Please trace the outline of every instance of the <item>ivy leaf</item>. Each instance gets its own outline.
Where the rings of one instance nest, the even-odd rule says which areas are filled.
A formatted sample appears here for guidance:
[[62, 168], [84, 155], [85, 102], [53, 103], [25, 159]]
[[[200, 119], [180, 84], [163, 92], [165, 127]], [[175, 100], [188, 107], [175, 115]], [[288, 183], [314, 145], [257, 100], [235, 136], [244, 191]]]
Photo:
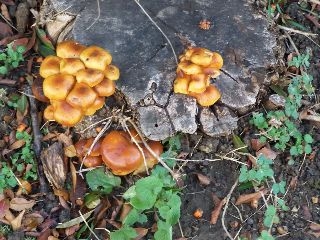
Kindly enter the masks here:
[[147, 222], [147, 217], [146, 215], [139, 212], [138, 211], [137, 209], [133, 208], [128, 214], [125, 218], [123, 222], [124, 225], [130, 226], [137, 222], [142, 224], [143, 223]]
[[115, 176], [110, 173], [106, 173], [103, 168], [97, 168], [90, 171], [86, 174], [86, 180], [89, 186], [93, 191], [97, 191], [103, 193], [109, 193], [112, 191], [113, 187], [120, 186], [121, 182], [120, 178]]

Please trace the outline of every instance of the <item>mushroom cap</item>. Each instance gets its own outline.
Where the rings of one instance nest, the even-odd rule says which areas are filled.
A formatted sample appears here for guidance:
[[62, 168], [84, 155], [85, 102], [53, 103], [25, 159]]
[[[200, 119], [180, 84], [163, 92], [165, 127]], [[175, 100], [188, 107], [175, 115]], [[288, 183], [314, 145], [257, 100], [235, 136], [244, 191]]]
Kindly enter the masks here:
[[97, 93], [85, 83], [76, 83], [73, 88], [70, 92], [66, 98], [66, 100], [71, 106], [78, 107], [84, 110], [93, 104], [95, 100], [97, 97]]
[[35, 98], [40, 101], [43, 102], [49, 102], [49, 99], [44, 95], [43, 88], [43, 83], [44, 79], [39, 77], [37, 77], [33, 79], [32, 86], [31, 85], [32, 92]]
[[202, 72], [202, 68], [200, 66], [189, 61], [183, 61], [178, 64], [178, 70], [182, 70], [185, 74], [190, 75], [194, 74], [198, 74]]
[[136, 145], [128, 140], [128, 138], [124, 132], [120, 131], [112, 131], [106, 135], [102, 142], [101, 147], [101, 152], [102, 158], [107, 167], [110, 168], [114, 175], [126, 175], [136, 170], [140, 166], [143, 161], [142, 155]]
[[174, 93], [188, 94], [188, 90], [190, 79], [189, 77], [179, 77], [175, 79], [174, 84]]
[[220, 99], [221, 95], [221, 94], [218, 89], [213, 85], [209, 85], [203, 93], [190, 93], [191, 96], [195, 97], [199, 105], [206, 107], [212, 105]]
[[113, 95], [115, 91], [115, 82], [105, 78], [105, 79], [95, 86], [94, 85], [94, 90], [99, 94], [97, 95], [102, 96], [107, 97]]
[[77, 72], [83, 69], [85, 69], [85, 65], [81, 62], [81, 60], [74, 58], [65, 58], [60, 61], [60, 72], [63, 73], [72, 75], [76, 75]]
[[[81, 139], [74, 145], [76, 150], [77, 156], [77, 157], [81, 158], [86, 155], [94, 141], [94, 138], [91, 138], [87, 139]], [[101, 155], [100, 150], [102, 139], [99, 139], [95, 145], [94, 145], [90, 154], [88, 155], [91, 156], [99, 156]]]
[[102, 108], [105, 102], [105, 97], [100, 97], [98, 96], [95, 100], [92, 105], [91, 105], [87, 108], [85, 110], [85, 115], [88, 116], [92, 115], [98, 110]]
[[71, 127], [78, 123], [82, 119], [83, 115], [82, 110], [79, 108], [74, 107], [70, 105], [70, 104], [63, 100], [64, 101], [52, 101], [52, 104], [54, 108], [54, 120], [63, 125], [63, 126], [67, 126]]
[[[158, 161], [144, 146], [142, 147], [144, 154], [145, 158], [147, 167], [150, 168], [152, 168], [156, 163], [157, 165]], [[160, 156], [163, 152], [163, 146], [160, 142], [156, 141], [148, 141], [148, 144], [149, 146], [157, 156]], [[144, 160], [141, 165], [135, 170], [133, 174], [137, 174], [142, 173], [146, 171], [146, 166], [145, 168]]]
[[108, 65], [105, 70], [104, 73], [105, 77], [110, 80], [115, 81], [119, 79], [120, 75], [119, 67], [118, 69], [116, 66], [112, 65]]
[[207, 66], [212, 62], [213, 56], [213, 52], [210, 51], [210, 50], [202, 48], [199, 49], [195, 50], [194, 50], [190, 58], [190, 61], [195, 64], [203, 66]]
[[181, 56], [184, 56], [186, 60], [190, 60], [192, 55], [195, 51], [197, 51], [201, 49], [200, 47], [191, 47], [185, 51], [184, 55]]
[[194, 74], [196, 75], [191, 75], [191, 79], [189, 83], [188, 90], [190, 92], [197, 93], [201, 93], [205, 91], [207, 86], [209, 85], [210, 81], [210, 76], [209, 76], [205, 74]]
[[80, 159], [79, 160], [80, 164], [83, 160], [83, 165], [88, 168], [91, 168], [101, 166], [103, 163], [102, 157], [100, 156], [87, 156], [84, 160]]
[[104, 74], [102, 71], [94, 69], [86, 68], [87, 69], [82, 69], [77, 72], [75, 76], [76, 76], [76, 78], [77, 82], [81, 83], [85, 83], [91, 87], [93, 87], [101, 82], [104, 78]]
[[211, 64], [210, 62], [210, 67], [218, 69], [218, 70], [222, 68], [223, 64], [223, 60], [222, 56], [218, 53], [217, 52], [213, 52], [212, 59]]
[[48, 105], [45, 109], [43, 115], [44, 119], [48, 121], [50, 120], [54, 120], [54, 107], [52, 105]]
[[65, 58], [79, 58], [82, 51], [85, 50], [86, 47], [76, 42], [71, 40], [66, 40], [68, 41], [64, 41], [58, 44], [56, 48], [56, 53], [58, 57]]
[[59, 74], [53, 75], [46, 78], [43, 82], [43, 89], [44, 95], [50, 99], [51, 100], [64, 100], [67, 96], [68, 94], [71, 90], [75, 82], [75, 78], [71, 75], [67, 74], [63, 74]]
[[91, 68], [101, 70], [101, 71], [105, 70], [106, 66], [110, 64], [112, 60], [112, 57], [110, 53], [102, 48], [101, 48], [97, 46], [89, 46], [91, 47], [87, 47], [80, 55], [80, 58], [87, 68]]
[[211, 65], [208, 66], [203, 68], [203, 73], [208, 75], [212, 78], [216, 78], [217, 77], [221, 74], [220, 70], [216, 69], [215, 67], [211, 67]]
[[129, 133], [127, 133], [127, 135], [130, 141], [134, 143], [134, 139], [136, 142], [137, 143], [142, 143], [143, 141], [141, 137], [138, 133], [134, 128], [130, 129], [129, 128]]
[[46, 78], [52, 75], [58, 74], [60, 71], [60, 63], [61, 59], [59, 57], [55, 56], [47, 56], [42, 62], [40, 66], [39, 73], [41, 77]]

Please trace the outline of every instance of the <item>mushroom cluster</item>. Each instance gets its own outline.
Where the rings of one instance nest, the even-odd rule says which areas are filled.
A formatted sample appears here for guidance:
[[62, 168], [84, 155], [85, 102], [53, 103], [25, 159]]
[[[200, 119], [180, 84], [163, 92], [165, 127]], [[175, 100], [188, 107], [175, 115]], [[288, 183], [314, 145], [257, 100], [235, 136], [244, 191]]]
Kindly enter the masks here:
[[204, 48], [194, 47], [186, 50], [184, 54], [180, 56], [180, 61], [177, 68], [177, 76], [174, 82], [174, 92], [177, 93], [186, 94], [196, 98], [197, 102], [202, 106], [210, 106], [214, 104], [221, 96], [220, 92], [214, 85], [210, 84], [210, 79], [215, 78], [220, 75], [220, 70], [223, 65], [223, 60], [220, 54], [216, 52], [213, 52]]
[[104, 49], [97, 46], [91, 46], [87, 47], [70, 40], [62, 42], [57, 45], [56, 52], [57, 56], [49, 56], [44, 59], [40, 67], [40, 75], [44, 78], [43, 85], [43, 94], [49, 99], [50, 105], [44, 110], [44, 117], [48, 120], [54, 120], [65, 126], [73, 126], [79, 122], [83, 116], [92, 115], [104, 105], [106, 97], [113, 95], [115, 91], [115, 80], [119, 79], [119, 70], [116, 66], [111, 65], [112, 57], [110, 53]]
[[[83, 162], [84, 166], [89, 167], [94, 167], [99, 166], [103, 163], [111, 170], [114, 175], [126, 175], [131, 173], [136, 174], [145, 172], [146, 168], [152, 168], [158, 161], [143, 144], [142, 140], [135, 130], [130, 130], [130, 132], [118, 131], [114, 130], [110, 132], [102, 139], [97, 142], [88, 156], [86, 156], [93, 142], [93, 138], [78, 141], [75, 145], [78, 158]], [[148, 141], [147, 143], [152, 150], [158, 157], [163, 153], [163, 147], [161, 143], [156, 141]]]

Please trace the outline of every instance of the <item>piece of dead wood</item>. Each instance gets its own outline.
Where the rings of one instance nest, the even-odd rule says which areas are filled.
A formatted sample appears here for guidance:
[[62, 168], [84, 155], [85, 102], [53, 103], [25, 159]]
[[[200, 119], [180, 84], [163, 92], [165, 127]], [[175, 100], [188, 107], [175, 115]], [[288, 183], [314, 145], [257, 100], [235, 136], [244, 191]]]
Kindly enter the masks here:
[[67, 172], [63, 157], [63, 151], [62, 144], [58, 142], [57, 142], [53, 144], [48, 148], [42, 151], [41, 156], [41, 161], [43, 165], [43, 169], [46, 176], [48, 180], [54, 187], [58, 189], [62, 189], [64, 186], [65, 181]]
[[264, 189], [257, 192], [248, 194], [243, 194], [239, 196], [235, 204], [236, 205], [238, 205], [246, 203], [250, 203], [251, 207], [256, 208], [258, 207], [258, 202], [261, 197], [262, 197], [262, 193], [264, 195], [269, 191], [265, 189]]
[[307, 120], [311, 121], [320, 122], [320, 114], [315, 112], [316, 111], [309, 110], [311, 109], [305, 109], [307, 110], [303, 110], [300, 114], [299, 119], [302, 120]]
[[215, 206], [211, 214], [210, 224], [216, 224], [217, 221], [221, 212], [222, 208], [226, 202], [226, 198], [225, 198], [221, 200], [214, 194], [212, 194], [213, 199]]
[[206, 176], [200, 173], [196, 173], [197, 176], [200, 183], [200, 184], [205, 185], [209, 185], [210, 183], [210, 179]]
[[25, 31], [28, 21], [30, 11], [29, 10], [29, 6], [26, 2], [22, 2], [18, 4], [17, 9], [15, 14], [16, 22], [17, 29], [20, 34], [23, 34]]

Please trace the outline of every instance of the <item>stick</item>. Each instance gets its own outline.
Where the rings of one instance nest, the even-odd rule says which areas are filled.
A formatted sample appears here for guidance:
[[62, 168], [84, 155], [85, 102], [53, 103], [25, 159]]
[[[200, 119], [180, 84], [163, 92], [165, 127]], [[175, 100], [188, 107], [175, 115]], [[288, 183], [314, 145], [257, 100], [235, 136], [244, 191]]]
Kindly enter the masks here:
[[276, 25], [281, 29], [287, 31], [296, 33], [306, 36], [316, 36], [319, 34], [315, 34], [311, 33], [298, 30], [291, 28], [286, 27], [281, 25]]
[[[42, 133], [41, 135], [38, 119], [38, 113], [35, 98], [31, 97], [29, 97], [30, 111], [33, 134], [34, 141], [33, 139], [33, 146], [35, 154], [35, 156], [37, 164], [37, 171], [39, 178], [40, 188], [40, 192], [44, 193], [48, 193], [48, 186], [43, 170], [42, 162], [40, 161], [41, 147]], [[32, 95], [31, 87], [28, 84], [26, 91], [28, 95]]]

